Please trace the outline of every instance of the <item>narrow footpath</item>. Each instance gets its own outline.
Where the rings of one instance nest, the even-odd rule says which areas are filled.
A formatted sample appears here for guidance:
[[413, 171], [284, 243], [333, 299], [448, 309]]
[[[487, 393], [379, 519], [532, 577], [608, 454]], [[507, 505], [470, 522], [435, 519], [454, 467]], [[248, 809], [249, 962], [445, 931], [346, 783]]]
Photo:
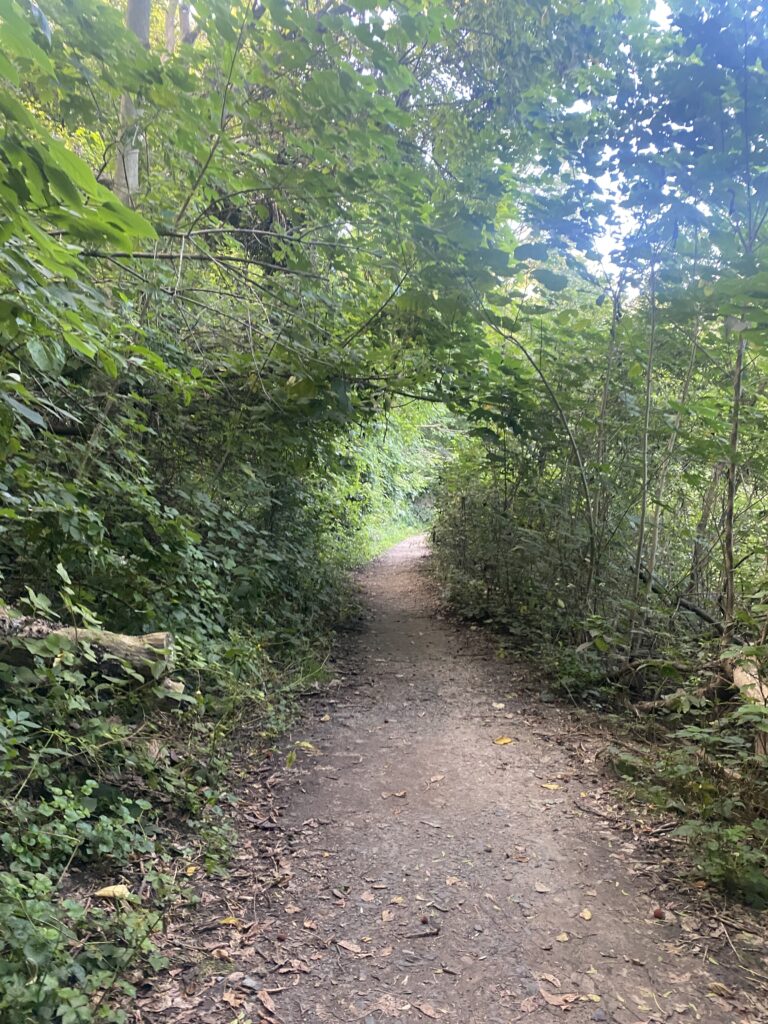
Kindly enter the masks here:
[[744, 911], [724, 906], [692, 885], [683, 891], [671, 880], [668, 832], [628, 820], [600, 755], [609, 742], [566, 710], [545, 702], [526, 668], [495, 657], [491, 639], [441, 617], [433, 585], [424, 569], [424, 542], [406, 541], [367, 568], [360, 578], [368, 611], [363, 630], [346, 635], [337, 652], [337, 684], [314, 701], [291, 739], [299, 744], [295, 767], [252, 780], [253, 803], [237, 812], [241, 838], [234, 874], [226, 884], [205, 886], [201, 908], [172, 925], [166, 941], [176, 948], [176, 969], [142, 992], [135, 1014], [141, 1022], [332, 1022], [441, 1021], [445, 1024], [504, 1024], [566, 1020], [571, 1022], [753, 1024], [768, 1021], [760, 975], [768, 973], [758, 920], [746, 931]]

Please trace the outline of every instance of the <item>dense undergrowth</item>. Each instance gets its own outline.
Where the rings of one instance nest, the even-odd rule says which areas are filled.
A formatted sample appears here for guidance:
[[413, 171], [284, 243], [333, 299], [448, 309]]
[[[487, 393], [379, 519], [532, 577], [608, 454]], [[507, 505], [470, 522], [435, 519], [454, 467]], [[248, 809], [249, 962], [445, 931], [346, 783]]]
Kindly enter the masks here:
[[[633, 454], [633, 430], [643, 431], [642, 378], [631, 371], [648, 312], [640, 298], [627, 309], [611, 355], [618, 367], [612, 380], [598, 357], [606, 324], [567, 340], [557, 333], [559, 316], [536, 324], [552, 331], [541, 347], [557, 399], [568, 409], [575, 440], [590, 484], [598, 542], [593, 564], [578, 467], [567, 435], [558, 443], [556, 425], [494, 398], [460, 433], [437, 487], [433, 534], [436, 569], [447, 599], [463, 617], [490, 625], [500, 636], [500, 652], [524, 652], [541, 665], [566, 702], [601, 711], [630, 745], [616, 747], [615, 767], [636, 797], [679, 821], [675, 836], [685, 838], [696, 876], [755, 906], [768, 907], [768, 711], [765, 686], [766, 586], [762, 534], [768, 499], [761, 467], [764, 382], [757, 356], [749, 368], [750, 408], [740, 424], [739, 483], [734, 505], [737, 554], [732, 620], [723, 615], [725, 580], [723, 545], [728, 509], [724, 465], [708, 467], [707, 458], [724, 454], [719, 439], [703, 440], [698, 416], [707, 411], [712, 393], [732, 386], [727, 369], [713, 381], [712, 366], [722, 338], [716, 332], [695, 342], [704, 366], [684, 384], [674, 378], [674, 335], [659, 352], [670, 360], [655, 382], [650, 456], [654, 472], [647, 504], [655, 506], [644, 538], [639, 534], [638, 497], [643, 489], [643, 461]], [[603, 388], [609, 389], [606, 418], [596, 423], [591, 413]], [[685, 385], [689, 392], [682, 422], [675, 392]], [[659, 301], [656, 314], [660, 325], [668, 307]]]

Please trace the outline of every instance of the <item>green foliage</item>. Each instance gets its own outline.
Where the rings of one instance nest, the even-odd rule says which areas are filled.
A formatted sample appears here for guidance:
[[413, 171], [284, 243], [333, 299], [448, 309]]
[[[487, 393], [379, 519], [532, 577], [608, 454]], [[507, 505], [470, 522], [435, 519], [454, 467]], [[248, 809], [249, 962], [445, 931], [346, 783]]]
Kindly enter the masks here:
[[[768, 150], [768, 77], [762, 60], [768, 17], [761, 5], [708, 0], [671, 4], [669, 26], [625, 22], [625, 69], [603, 66], [606, 103], [593, 93], [563, 120], [569, 158], [514, 220], [499, 218], [496, 237], [514, 257], [502, 285], [485, 297], [486, 346], [472, 399], [461, 404], [465, 434], [438, 488], [435, 540], [438, 567], [449, 597], [463, 614], [492, 623], [521, 647], [541, 651], [570, 698], [613, 710], [680, 716], [680, 730], [660, 729], [670, 747], [658, 772], [660, 792], [680, 799], [680, 813], [694, 820], [683, 832], [703, 851], [702, 871], [731, 890], [762, 901], [766, 872], [763, 794], [756, 782], [755, 742], [763, 734], [764, 710], [759, 692], [734, 689], [734, 658], [767, 675], [764, 529], [768, 506], [768, 466], [765, 461], [766, 387], [765, 330], [768, 197], [763, 176]], [[572, 189], [580, 193], [586, 222], [606, 199], [602, 229], [575, 224], [567, 211]], [[711, 715], [713, 690], [733, 713]], [[524, 240], [510, 236], [522, 220], [531, 229]]]
[[[115, 1019], [108, 991], [135, 957], [149, 963], [158, 905], [92, 909], [83, 896], [99, 873], [135, 880], [150, 861], [161, 910], [169, 821], [194, 823], [216, 855], [222, 853], [228, 737], [245, 713], [266, 745], [290, 716], [303, 681], [318, 677], [318, 650], [351, 601], [344, 573], [387, 542], [430, 523], [436, 471], [436, 555], [453, 599], [467, 615], [499, 624], [515, 643], [547, 647], [571, 696], [614, 705], [664, 691], [714, 659], [721, 631], [729, 645], [747, 639], [757, 659], [765, 656], [767, 574], [758, 557], [766, 512], [764, 298], [766, 79], [761, 57], [766, 12], [728, 2], [678, 4], [670, 30], [651, 26], [646, 3], [400, 2], [390, 7], [199, 0], [186, 37], [166, 40], [157, 4], [146, 27], [149, 47], [124, 26], [124, 5], [100, 0], [3, 0], [0, 9], [0, 571], [5, 606], [73, 626], [175, 634], [183, 695], [128, 669], [106, 672], [92, 651], [42, 638], [11, 642], [0, 666], [0, 899], [4, 1014], [51, 1022]], [[751, 755], [724, 742], [763, 725], [742, 719], [725, 733], [694, 721], [702, 703], [678, 708], [743, 773]], [[728, 819], [730, 850], [743, 843], [745, 820]], [[620, 238], [602, 269], [594, 246]]]

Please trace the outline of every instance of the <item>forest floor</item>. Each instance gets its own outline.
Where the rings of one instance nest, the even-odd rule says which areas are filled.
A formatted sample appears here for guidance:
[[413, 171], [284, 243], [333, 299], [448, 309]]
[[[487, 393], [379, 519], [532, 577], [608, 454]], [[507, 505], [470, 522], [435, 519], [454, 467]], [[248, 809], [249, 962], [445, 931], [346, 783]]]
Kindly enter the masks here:
[[243, 758], [234, 871], [225, 879], [194, 875], [202, 902], [175, 913], [162, 940], [172, 968], [141, 988], [131, 1019], [149, 1024], [221, 1024], [234, 1021], [331, 1022], [441, 1021], [445, 1024], [511, 1024], [516, 1021], [633, 1024], [667, 1021], [748, 1024], [767, 1022], [768, 949], [762, 920], [679, 878], [679, 849], [667, 823], [637, 817], [604, 770], [608, 738], [591, 720], [542, 699], [542, 683], [526, 665], [496, 658], [490, 637], [445, 618], [424, 562], [424, 541], [404, 541], [360, 573], [366, 612], [361, 628], [343, 635], [335, 653], [336, 680], [311, 700], [291, 739], [301, 744], [292, 769]]

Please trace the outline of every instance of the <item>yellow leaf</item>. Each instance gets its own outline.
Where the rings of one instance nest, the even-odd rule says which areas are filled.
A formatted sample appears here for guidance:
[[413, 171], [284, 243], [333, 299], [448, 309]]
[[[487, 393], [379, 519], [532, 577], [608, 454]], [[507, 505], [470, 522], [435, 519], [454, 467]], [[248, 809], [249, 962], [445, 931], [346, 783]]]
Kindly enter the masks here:
[[198, 871], [198, 866], [190, 864], [185, 868], [185, 874], [190, 877], [194, 875]]
[[552, 782], [548, 783], [541, 784], [541, 788], [545, 788], [545, 789], [554, 791], [560, 789], [560, 784]]
[[586, 921], [590, 921], [592, 918], [592, 912], [586, 908], [581, 911], [579, 916]]
[[121, 899], [126, 898], [131, 894], [128, 886], [121, 884], [117, 884], [115, 885], [107, 886], [100, 889], [94, 894], [98, 897], [104, 898]]
[[219, 925], [233, 926], [237, 926], [242, 923], [241, 919], [236, 917], [230, 916], [228, 917], [224, 917], [218, 920]]
[[505, 745], [509, 744], [513, 742], [512, 738], [505, 736], [501, 736], [493, 741], [495, 745]]
[[331, 716], [328, 714], [324, 714], [324, 715], [320, 717], [319, 721], [322, 722], [326, 722], [330, 721]]
[[563, 931], [556, 936], [556, 941], [561, 942], [568, 942], [570, 937], [567, 932]]

